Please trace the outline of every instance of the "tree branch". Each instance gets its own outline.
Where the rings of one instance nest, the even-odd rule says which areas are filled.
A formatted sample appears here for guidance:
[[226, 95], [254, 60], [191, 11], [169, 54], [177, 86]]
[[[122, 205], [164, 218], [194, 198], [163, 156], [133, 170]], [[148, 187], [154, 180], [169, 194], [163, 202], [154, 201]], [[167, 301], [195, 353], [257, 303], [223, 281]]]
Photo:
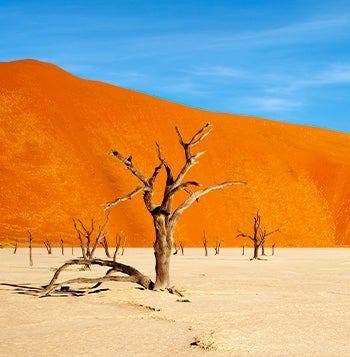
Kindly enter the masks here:
[[[130, 266], [117, 262], [109, 260], [93, 259], [88, 261], [90, 265], [96, 265], [110, 267], [111, 269], [107, 272], [109, 276], [112, 271], [120, 272], [127, 275], [135, 279], [134, 282], [142, 286], [147, 289], [153, 289], [154, 283], [148, 277], [144, 275], [134, 268]], [[61, 272], [65, 270], [72, 265], [86, 265], [86, 259], [73, 259], [64, 263], [61, 267], [57, 269], [49, 284], [45, 287], [41, 297], [47, 296], [59, 286], [63, 284], [55, 284]], [[109, 280], [106, 276], [103, 278], [99, 278], [94, 281], [90, 280], [89, 282], [100, 282]], [[74, 279], [74, 282], [79, 282], [78, 279]], [[127, 279], [123, 281], [131, 281]], [[113, 278], [112, 280], [118, 280]]]
[[246, 184], [246, 182], [240, 181], [229, 181], [218, 184], [210, 186], [206, 188], [195, 192], [191, 194], [189, 198], [187, 199], [175, 210], [170, 218], [170, 223], [172, 230], [175, 225], [179, 217], [180, 217], [184, 210], [191, 206], [191, 205], [201, 197], [212, 191], [213, 191], [225, 188], [225, 187], [235, 185]]
[[281, 230], [277, 229], [275, 230], [274, 230], [265, 234], [265, 237], [267, 237], [272, 234], [276, 232], [279, 232]]
[[103, 204], [105, 210], [107, 210], [111, 208], [113, 206], [119, 203], [132, 199], [134, 196], [143, 191], [145, 191], [146, 188], [143, 186], [138, 186], [130, 193], [126, 195], [109, 202]]
[[242, 232], [238, 231], [238, 233], [236, 237], [237, 238], [241, 237], [246, 238], [248, 238], [254, 241], [254, 238], [253, 237]]
[[113, 149], [111, 153], [123, 163], [129, 171], [131, 171], [134, 176], [135, 176], [142, 182], [147, 186], [148, 184], [148, 180], [133, 164], [130, 156], [128, 159], [121, 155], [118, 151], [114, 150]]

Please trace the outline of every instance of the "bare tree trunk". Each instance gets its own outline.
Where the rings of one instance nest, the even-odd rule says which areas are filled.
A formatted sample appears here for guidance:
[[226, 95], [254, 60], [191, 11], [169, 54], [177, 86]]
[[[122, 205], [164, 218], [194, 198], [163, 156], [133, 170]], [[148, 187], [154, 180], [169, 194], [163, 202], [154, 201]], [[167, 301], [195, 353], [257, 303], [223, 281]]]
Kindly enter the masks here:
[[245, 247], [243, 244], [242, 249], [242, 255], [245, 255]]
[[125, 251], [126, 245], [126, 238], [124, 235], [123, 242], [121, 248], [122, 249], [121, 254], [123, 256]]
[[103, 247], [105, 251], [106, 256], [109, 258], [111, 258], [111, 256], [109, 252], [109, 248], [108, 243], [106, 236], [104, 236], [101, 242], [101, 244]]
[[262, 244], [261, 247], [261, 255], [264, 256], [266, 255], [265, 252], [264, 244]]
[[61, 254], [64, 255], [64, 242], [62, 238], [61, 237], [60, 243], [61, 241]]
[[184, 254], [184, 247], [182, 242], [180, 242], [180, 248], [182, 257]]
[[170, 263], [171, 251], [173, 242], [173, 238], [171, 230], [167, 230], [166, 223], [166, 217], [162, 214], [155, 214], [153, 217], [156, 237], [154, 245], [154, 252], [156, 264], [155, 265], [156, 278], [154, 290], [164, 290], [170, 287]]
[[18, 241], [17, 239], [15, 245], [14, 249], [13, 254], [16, 254], [18, 246]]
[[275, 243], [272, 245], [272, 255], [274, 255]]
[[74, 255], [74, 249], [72, 245], [71, 250], [71, 255]]
[[205, 256], [208, 256], [207, 241], [205, 233], [205, 231], [203, 231], [203, 244], [205, 252]]
[[30, 266], [33, 266], [32, 249], [32, 241], [33, 239], [32, 234], [28, 229], [29, 237], [29, 254]]
[[259, 245], [258, 243], [254, 242], [254, 254], [252, 259], [258, 259]]
[[216, 241], [216, 244], [214, 249], [215, 251], [215, 255], [219, 255], [220, 251], [220, 247], [221, 245], [220, 241]]

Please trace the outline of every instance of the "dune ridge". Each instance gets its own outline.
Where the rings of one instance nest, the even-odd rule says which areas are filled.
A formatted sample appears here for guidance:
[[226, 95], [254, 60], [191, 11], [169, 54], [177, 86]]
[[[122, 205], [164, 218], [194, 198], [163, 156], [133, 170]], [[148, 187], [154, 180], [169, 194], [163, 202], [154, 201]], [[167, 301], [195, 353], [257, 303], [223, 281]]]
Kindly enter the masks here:
[[[211, 244], [221, 238], [223, 246], [241, 245], [243, 240], [234, 238], [238, 229], [246, 231], [251, 230], [253, 214], [259, 209], [267, 229], [280, 228], [280, 232], [270, 239], [280, 246], [333, 246], [350, 244], [350, 135], [323, 129], [290, 124], [247, 116], [208, 112], [188, 107], [105, 83], [78, 78], [52, 64], [31, 60], [0, 63], [0, 174], [1, 199], [0, 242], [26, 241], [28, 227], [33, 232], [35, 245], [40, 245], [47, 238], [58, 244], [61, 233], [67, 244], [74, 244], [75, 238], [71, 218], [75, 216], [87, 221], [92, 217], [101, 222], [104, 215], [102, 204], [134, 189], [138, 183], [109, 152], [115, 148], [127, 156], [132, 155], [134, 164], [149, 176], [157, 162], [155, 140], [161, 144], [166, 160], [178, 170], [182, 163], [182, 154], [174, 129], [178, 125], [186, 138], [208, 121], [212, 123], [213, 130], [198, 149], [207, 151], [189, 177], [207, 185], [231, 179], [248, 181], [247, 187], [234, 187], [210, 194], [183, 214], [176, 232], [176, 240], [187, 246], [201, 246], [203, 230]], [[115, 234], [123, 230], [129, 246], [151, 246], [153, 242], [153, 229], [151, 217], [145, 212], [141, 196], [112, 208], [109, 226], [109, 241], [113, 244]]]

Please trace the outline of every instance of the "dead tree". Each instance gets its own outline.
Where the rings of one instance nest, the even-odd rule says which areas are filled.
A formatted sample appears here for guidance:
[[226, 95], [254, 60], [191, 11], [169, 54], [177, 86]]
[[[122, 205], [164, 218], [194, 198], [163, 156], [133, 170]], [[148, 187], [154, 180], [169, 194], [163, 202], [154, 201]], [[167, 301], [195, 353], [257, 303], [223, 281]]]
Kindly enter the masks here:
[[109, 252], [109, 247], [108, 242], [105, 234], [102, 239], [100, 244], [102, 245], [105, 251], [106, 256], [109, 258], [111, 258], [111, 256]]
[[272, 254], [271, 254], [273, 257], [275, 248], [275, 243], [273, 243], [272, 248]]
[[[114, 149], [111, 153], [140, 181], [140, 185], [128, 194], [106, 203], [105, 208], [108, 209], [122, 202], [129, 200], [138, 194], [142, 193], [145, 206], [148, 212], [152, 215], [155, 232], [154, 251], [156, 264], [155, 265], [156, 276], [155, 287], [156, 290], [163, 290], [170, 287], [170, 275], [169, 271], [171, 251], [173, 244], [173, 236], [176, 225], [182, 213], [201, 197], [212, 191], [222, 189], [232, 185], [245, 184], [245, 182], [239, 181], [228, 181], [201, 189], [193, 191], [189, 188], [195, 189], [201, 186], [197, 181], [185, 181], [185, 177], [194, 165], [198, 163], [199, 158], [205, 152], [192, 153], [192, 149], [204, 139], [211, 132], [211, 124], [208, 123], [191, 137], [188, 142], [185, 142], [179, 129], [176, 126], [176, 132], [181, 146], [184, 152], [184, 157], [185, 161], [180, 171], [176, 175], [163, 156], [160, 146], [157, 144], [159, 164], [155, 167], [151, 176], [146, 176], [134, 165], [133, 161]], [[166, 180], [162, 200], [158, 203], [154, 202], [153, 195], [155, 191], [155, 182], [160, 172], [164, 167], [166, 174]], [[189, 197], [182, 202], [179, 206], [173, 209], [173, 199], [176, 193], [183, 191], [188, 193]]]
[[215, 254], [213, 255], [219, 255], [220, 251], [221, 243], [221, 241], [217, 240], [214, 248]]
[[182, 257], [184, 254], [184, 247], [182, 242], [179, 243], [179, 244], [181, 252]]
[[16, 254], [18, 246], [18, 240], [16, 240], [14, 248], [13, 254]]
[[[82, 249], [83, 258], [70, 260], [60, 267], [55, 273], [51, 281], [41, 296], [46, 296], [64, 284], [77, 283], [96, 283], [95, 287], [106, 281], [131, 281], [151, 290], [167, 290], [172, 293], [179, 293], [170, 286], [170, 278], [169, 269], [171, 252], [174, 240], [173, 236], [176, 225], [182, 213], [201, 197], [210, 192], [234, 185], [247, 184], [241, 181], [228, 181], [193, 191], [189, 188], [197, 188], [201, 185], [195, 181], [184, 181], [186, 175], [204, 152], [192, 153], [193, 147], [202, 141], [211, 131], [211, 125], [208, 123], [192, 136], [189, 142], [185, 142], [178, 128], [176, 130], [180, 144], [183, 149], [185, 162], [179, 172], [175, 175], [163, 156], [159, 145], [157, 144], [159, 164], [155, 167], [151, 176], [145, 176], [134, 164], [131, 157], [127, 158], [117, 151], [113, 149], [112, 154], [142, 183], [130, 193], [105, 204], [106, 210], [122, 202], [129, 200], [138, 194], [143, 192], [143, 200], [147, 210], [152, 215], [155, 232], [154, 249], [156, 278], [155, 283], [149, 278], [138, 271], [134, 268], [115, 261], [117, 248], [113, 260], [103, 260], [93, 258], [94, 247], [88, 255], [94, 223], [91, 223], [91, 228], [87, 228], [78, 220], [73, 220]], [[102, 278], [79, 278], [70, 280], [63, 283], [56, 283], [60, 273], [70, 265], [98, 265], [110, 268]], [[162, 201], [156, 204], [153, 197], [156, 179], [163, 168], [167, 177], [164, 185], [160, 185], [164, 188]], [[181, 203], [173, 209], [173, 196], [180, 191], [186, 191], [189, 196]], [[113, 276], [114, 272], [122, 272], [125, 276]], [[87, 241], [85, 246], [80, 242]], [[99, 242], [98, 237], [94, 246]]]
[[60, 242], [61, 250], [61, 254], [64, 255], [64, 242], [62, 237], [61, 236]]
[[95, 251], [97, 247], [105, 233], [104, 231], [106, 226], [108, 222], [109, 214], [107, 214], [105, 221], [102, 225], [99, 226], [96, 232], [95, 238], [93, 238], [93, 234], [95, 230], [95, 224], [94, 219], [91, 220], [91, 224], [89, 229], [80, 219], [73, 219], [74, 228], [75, 228], [80, 245], [82, 251], [82, 255], [85, 260], [89, 261], [93, 259]]
[[242, 249], [242, 255], [245, 255], [245, 247], [243, 244]]
[[47, 240], [44, 241], [45, 248], [46, 248], [49, 255], [53, 254], [52, 253], [52, 245], [51, 241], [47, 239]]
[[236, 237], [239, 237], [248, 238], [252, 240], [254, 245], [254, 252], [253, 256], [250, 260], [256, 259], [260, 259], [258, 256], [259, 249], [265, 242], [267, 238], [267, 237], [276, 232], [280, 230], [278, 229], [274, 230], [270, 232], [267, 232], [266, 229], [261, 227], [261, 216], [258, 210], [254, 218], [253, 230], [253, 234], [252, 235], [246, 234], [242, 232], [239, 231]]
[[116, 257], [120, 248], [122, 242], [122, 238], [124, 239], [123, 233], [119, 233], [121, 234], [117, 234], [115, 238], [115, 249], [113, 257], [113, 261], [116, 261]]
[[204, 230], [203, 232], [203, 244], [205, 252], [205, 256], [208, 256], [207, 241], [206, 235]]
[[74, 249], [72, 245], [71, 250], [71, 255], [74, 255]]
[[30, 266], [33, 266], [32, 248], [32, 241], [33, 239], [32, 234], [30, 230], [28, 230], [29, 236], [29, 256]]
[[279, 229], [274, 230], [268, 233], [264, 227], [262, 230], [261, 228], [260, 234], [261, 246], [262, 254], [260, 255], [265, 256], [266, 256], [264, 246], [265, 243], [267, 238], [274, 233], [279, 232]]
[[123, 256], [125, 251], [126, 243], [126, 238], [125, 236], [121, 247], [121, 255]]

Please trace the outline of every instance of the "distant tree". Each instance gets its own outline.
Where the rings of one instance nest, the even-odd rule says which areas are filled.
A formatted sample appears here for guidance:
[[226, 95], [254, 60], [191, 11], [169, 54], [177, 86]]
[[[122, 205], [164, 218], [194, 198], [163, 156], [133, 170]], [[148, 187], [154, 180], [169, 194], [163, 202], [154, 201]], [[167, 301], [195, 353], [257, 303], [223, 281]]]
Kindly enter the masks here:
[[[98, 230], [95, 230], [95, 223], [94, 219], [91, 219], [91, 223], [89, 227], [83, 223], [80, 219], [73, 219], [73, 223], [80, 245], [83, 257], [87, 263], [89, 263], [94, 257], [96, 249], [101, 241], [105, 235], [105, 228], [108, 222], [109, 214], [106, 217], [105, 221], [102, 225], [98, 226]], [[86, 264], [88, 266], [91, 264]]]
[[108, 242], [105, 234], [102, 239], [100, 244], [102, 245], [105, 251], [106, 256], [109, 258], [111, 258], [111, 256], [109, 252], [109, 247]]
[[44, 239], [44, 245], [46, 249], [48, 254], [51, 255], [52, 253], [52, 244], [50, 240], [46, 239], [45, 241]]
[[33, 266], [33, 262], [32, 249], [32, 244], [33, 238], [32, 234], [30, 230], [28, 230], [29, 236], [29, 256], [30, 266]]
[[182, 242], [183, 241], [180, 241], [179, 245], [180, 247], [182, 257], [184, 254], [184, 246]]
[[13, 254], [16, 254], [18, 247], [18, 238], [15, 243]]
[[64, 254], [64, 241], [62, 237], [60, 239], [61, 253], [63, 256]]
[[274, 255], [275, 247], [275, 243], [273, 243], [272, 248], [272, 255], [271, 253], [272, 257]]
[[239, 237], [248, 238], [253, 241], [254, 247], [254, 252], [253, 256], [250, 260], [257, 259], [261, 259], [258, 257], [259, 249], [259, 248], [263, 246], [267, 238], [274, 233], [280, 230], [278, 229], [269, 232], [264, 228], [261, 227], [261, 216], [258, 210], [254, 218], [253, 230], [253, 234], [247, 234], [240, 231], [238, 233], [236, 237]]
[[214, 249], [215, 255], [219, 255], [220, 252], [221, 242], [220, 240], [216, 240], [215, 246]]
[[204, 230], [203, 232], [203, 244], [205, 252], [205, 256], [208, 256], [207, 241], [206, 235]]

